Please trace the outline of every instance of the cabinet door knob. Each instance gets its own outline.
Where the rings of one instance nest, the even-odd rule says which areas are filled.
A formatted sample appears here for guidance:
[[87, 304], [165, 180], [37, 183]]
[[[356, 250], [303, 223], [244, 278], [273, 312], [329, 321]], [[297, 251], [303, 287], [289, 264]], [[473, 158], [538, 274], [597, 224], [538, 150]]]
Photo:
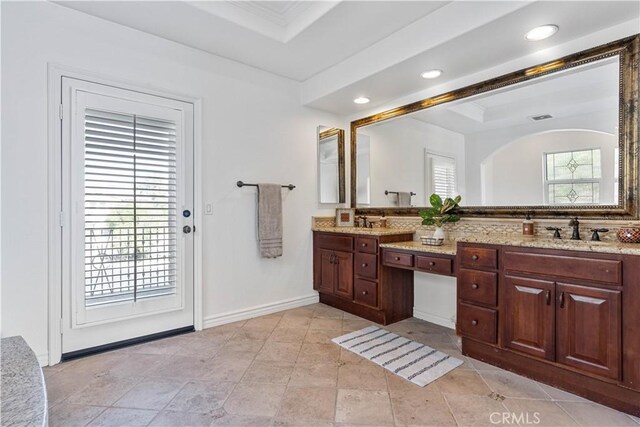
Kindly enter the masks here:
[[474, 261], [476, 261], [480, 258], [479, 257], [478, 255], [474, 255], [470, 258]]
[[362, 295], [367, 295], [368, 293], [368, 291], [364, 290], [366, 291], [362, 291]]
[[471, 324], [474, 326], [476, 326], [478, 323], [478, 321], [476, 320], [472, 320]]
[[361, 245], [362, 247], [366, 247], [368, 245], [366, 243], [362, 243]]
[[429, 266], [434, 266], [437, 264], [435, 262], [431, 261], [429, 262]]
[[396, 256], [395, 259], [397, 261], [401, 260], [399, 259], [401, 258]]
[[471, 287], [473, 288], [471, 289], [478, 289], [479, 287], [480, 286], [476, 283], [473, 283]]
[[362, 267], [366, 267], [369, 265], [367, 263], [363, 263], [362, 266]]

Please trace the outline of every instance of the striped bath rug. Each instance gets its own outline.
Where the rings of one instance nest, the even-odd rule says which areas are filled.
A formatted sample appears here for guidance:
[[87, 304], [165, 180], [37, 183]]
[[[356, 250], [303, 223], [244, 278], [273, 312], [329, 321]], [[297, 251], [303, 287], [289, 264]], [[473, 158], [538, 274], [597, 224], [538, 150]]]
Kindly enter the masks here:
[[332, 339], [333, 342], [349, 350], [418, 385], [423, 387], [461, 365], [463, 361], [436, 350], [425, 345], [408, 339], [375, 326], [372, 326]]

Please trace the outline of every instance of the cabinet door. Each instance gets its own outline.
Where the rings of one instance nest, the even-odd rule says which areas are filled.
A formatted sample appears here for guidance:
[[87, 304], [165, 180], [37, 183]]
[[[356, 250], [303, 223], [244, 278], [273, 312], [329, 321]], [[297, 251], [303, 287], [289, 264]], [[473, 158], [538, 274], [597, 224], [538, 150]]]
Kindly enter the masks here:
[[554, 337], [555, 331], [554, 320], [554, 282], [522, 278], [513, 276], [504, 276], [504, 306], [505, 315], [503, 326], [503, 342], [505, 347], [509, 348], [541, 358], [554, 360]]
[[345, 252], [334, 252], [335, 258], [334, 264], [335, 263], [337, 270], [334, 292], [335, 294], [353, 300], [353, 282], [354, 278], [353, 273], [353, 254]]
[[336, 277], [336, 270], [334, 262], [334, 252], [329, 250], [318, 249], [319, 254], [318, 259], [315, 284], [315, 289], [319, 292], [328, 293], [332, 293], [334, 292]]
[[558, 283], [557, 288], [558, 297], [557, 308], [557, 362], [565, 364], [589, 372], [618, 380], [620, 373], [621, 349], [621, 292], [619, 291]]

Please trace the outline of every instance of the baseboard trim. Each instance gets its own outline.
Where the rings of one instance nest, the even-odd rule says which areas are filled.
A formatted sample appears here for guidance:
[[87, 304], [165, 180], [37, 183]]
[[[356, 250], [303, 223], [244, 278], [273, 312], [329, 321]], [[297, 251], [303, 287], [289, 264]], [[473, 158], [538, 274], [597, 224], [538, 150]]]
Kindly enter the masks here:
[[455, 329], [455, 322], [450, 319], [430, 313], [422, 311], [414, 307], [413, 312], [413, 316], [416, 318], [445, 327], [451, 329]]
[[49, 366], [49, 354], [47, 353], [41, 353], [43, 354], [36, 355], [36, 357], [41, 367], [48, 366]]
[[314, 294], [280, 301], [225, 313], [204, 318], [203, 327], [208, 328], [257, 317], [299, 307], [317, 303], [319, 302], [319, 295], [315, 292]]

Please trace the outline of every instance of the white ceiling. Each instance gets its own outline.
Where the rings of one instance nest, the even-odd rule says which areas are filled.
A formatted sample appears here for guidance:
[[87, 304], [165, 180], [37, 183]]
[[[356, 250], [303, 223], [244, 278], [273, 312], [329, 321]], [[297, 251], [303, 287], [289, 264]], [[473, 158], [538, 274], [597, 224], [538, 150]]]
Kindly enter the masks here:
[[[640, 31], [640, 1], [295, 1], [98, 1], [56, 1], [61, 5], [258, 68], [300, 82], [302, 104], [347, 116], [362, 115], [366, 112], [385, 107], [411, 95], [439, 88], [468, 76], [545, 51], [547, 56], [558, 46], [567, 46], [590, 37], [590, 41], [616, 34], [629, 35]], [[534, 43], [523, 40], [524, 33], [535, 26], [548, 23], [560, 25], [560, 31], [550, 39]], [[421, 78], [419, 73], [430, 68], [440, 68], [445, 72], [440, 79], [428, 81]], [[373, 102], [363, 107], [351, 102], [356, 96], [368, 96]]]
[[[548, 114], [553, 118], [537, 122], [545, 128], [570, 117], [585, 116], [597, 117], [598, 123], [592, 123], [593, 128], [614, 133], [618, 122], [618, 103], [619, 81], [617, 77], [619, 64], [617, 58], [611, 58], [532, 80], [524, 83], [468, 98], [444, 104], [415, 113], [408, 117], [442, 127], [467, 136], [476, 133], [532, 125], [530, 117]], [[385, 126], [384, 121], [378, 126]]]

